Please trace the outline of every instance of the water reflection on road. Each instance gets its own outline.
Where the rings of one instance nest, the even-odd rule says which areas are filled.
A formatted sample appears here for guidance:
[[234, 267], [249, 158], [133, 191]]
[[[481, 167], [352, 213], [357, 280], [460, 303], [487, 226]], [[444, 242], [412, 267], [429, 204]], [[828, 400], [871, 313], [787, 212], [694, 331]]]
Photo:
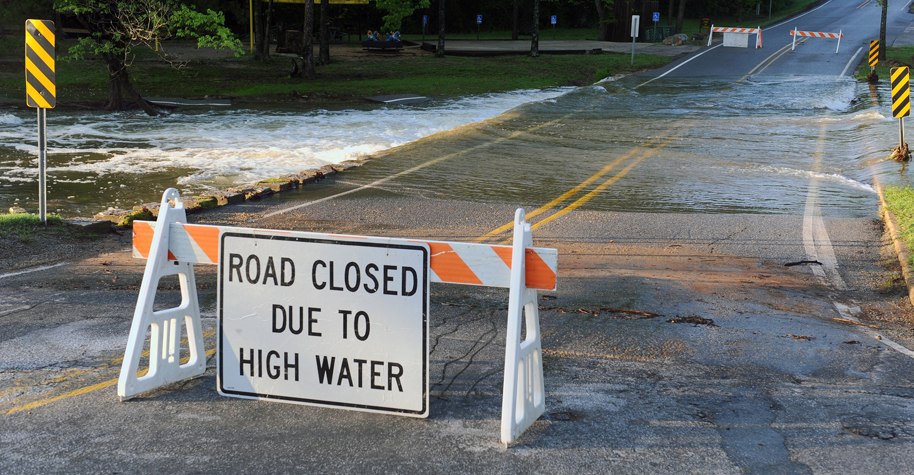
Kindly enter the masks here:
[[[802, 214], [810, 179], [817, 178], [822, 209], [827, 215], [872, 216], [875, 209], [873, 181], [907, 183], [907, 171], [899, 164], [882, 160], [897, 140], [897, 121], [890, 116], [887, 84], [871, 87], [847, 77], [767, 76], [761, 79], [718, 78], [660, 79], [644, 85], [644, 78], [631, 77], [570, 90], [546, 91], [455, 101], [446, 106], [408, 109], [327, 111], [317, 115], [248, 111], [175, 113], [159, 122], [140, 123], [135, 115], [75, 114], [59, 118], [67, 133], [52, 135], [51, 201], [63, 212], [94, 212], [116, 203], [126, 206], [153, 200], [167, 186], [179, 186], [187, 193], [227, 187], [373, 152], [381, 157], [346, 177], [356, 183], [369, 183], [445, 155], [450, 159], [385, 183], [382, 188], [399, 195], [541, 206], [556, 199], [583, 209], [667, 212]], [[34, 147], [19, 137], [34, 127], [23, 117], [0, 114], [0, 205], [32, 201]], [[379, 153], [433, 133], [490, 116], [521, 103], [503, 115]], [[379, 131], [367, 139], [361, 136], [368, 130]]]
[[421, 196], [542, 206], [589, 180], [579, 192], [566, 198], [565, 206], [593, 191], [580, 208], [611, 211], [802, 214], [810, 179], [818, 179], [823, 209], [828, 215], [871, 216], [875, 207], [873, 179], [877, 175], [884, 181], [907, 181], [900, 165], [882, 160], [894, 144], [897, 127], [883, 102], [888, 93], [883, 84], [875, 92], [877, 104], [872, 103], [868, 88], [850, 78], [818, 77], [768, 77], [761, 81], [735, 82], [739, 78], [659, 80], [639, 88], [644, 79], [633, 77], [578, 89], [555, 99], [523, 105], [502, 118], [459, 131], [433, 142], [397, 150], [390, 161], [368, 167], [374, 179], [419, 162], [460, 149], [468, 152], [387, 186], [391, 191]]

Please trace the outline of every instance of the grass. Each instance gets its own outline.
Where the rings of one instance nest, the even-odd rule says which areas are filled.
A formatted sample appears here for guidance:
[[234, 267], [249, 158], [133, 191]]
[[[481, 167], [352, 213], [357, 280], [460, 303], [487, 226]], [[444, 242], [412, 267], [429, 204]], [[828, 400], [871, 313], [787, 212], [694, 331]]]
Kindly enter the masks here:
[[[900, 47], [890, 47], [886, 49], [886, 61], [880, 61], [876, 68], [876, 72], [881, 80], [890, 81], [890, 69], [896, 67], [903, 66], [914, 67], [914, 46], [902, 46]], [[859, 80], [865, 80], [870, 71], [868, 64], [868, 44], [867, 46], [866, 53], [862, 59], [864, 66], [861, 67], [856, 77]]]
[[909, 264], [914, 265], [914, 187], [906, 186], [887, 185], [884, 190], [884, 194], [887, 204], [888, 209], [894, 214], [898, 222], [901, 237], [906, 244], [908, 249], [913, 252], [909, 256]]
[[62, 239], [95, 240], [98, 236], [79, 227], [68, 224], [58, 215], [51, 214], [46, 216], [46, 224], [42, 224], [38, 216], [28, 213], [0, 214], [0, 239], [18, 239], [21, 243], [32, 244], [38, 236], [47, 235]]
[[[334, 56], [331, 63], [317, 68], [318, 78], [310, 81], [289, 78], [291, 59], [280, 57], [268, 63], [257, 62], [250, 56], [194, 61], [178, 70], [160, 61], [136, 60], [130, 67], [131, 77], [138, 91], [146, 97], [165, 96], [202, 97], [208, 95], [219, 95], [256, 100], [287, 100], [304, 98], [313, 102], [358, 100], [367, 95], [410, 93], [434, 96], [466, 95], [589, 84], [608, 76], [657, 68], [670, 62], [671, 58], [648, 55], [636, 55], [633, 67], [629, 55], [617, 54], [589, 55], [544, 55], [538, 58], [523, 56], [434, 58], [431, 54], [363, 55], [359, 45], [352, 45], [355, 54]], [[82, 60], [69, 62], [58, 62], [57, 75], [58, 104], [75, 103], [103, 104], [107, 95], [107, 73], [101, 60]], [[0, 88], [10, 100], [25, 96], [24, 82], [19, 71], [0, 73]], [[138, 49], [141, 56], [149, 53]]]

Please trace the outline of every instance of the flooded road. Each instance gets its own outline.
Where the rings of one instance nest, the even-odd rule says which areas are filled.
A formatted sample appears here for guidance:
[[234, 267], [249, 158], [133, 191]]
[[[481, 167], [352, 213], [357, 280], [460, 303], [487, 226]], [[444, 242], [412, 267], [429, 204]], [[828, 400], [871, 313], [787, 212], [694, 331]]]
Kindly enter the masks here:
[[[630, 77], [574, 89], [533, 91], [461, 99], [428, 105], [316, 112], [229, 110], [185, 110], [154, 120], [133, 112], [117, 114], [60, 111], [50, 114], [49, 210], [67, 216], [92, 214], [110, 207], [127, 207], [156, 200], [165, 187], [178, 187], [185, 195], [252, 184], [256, 181], [372, 154], [381, 156], [358, 174], [360, 183], [380, 179], [433, 159], [457, 154], [419, 173], [402, 176], [384, 186], [395, 193], [416, 196], [543, 206], [577, 187], [581, 188], [553, 206], [572, 204], [586, 193], [603, 188], [575, 206], [583, 209], [658, 212], [746, 213], [776, 214], [800, 212], [810, 178], [821, 180], [821, 203], [827, 214], [841, 216], [871, 216], [875, 209], [873, 181], [907, 183], [910, 177], [902, 165], [882, 160], [897, 139], [897, 120], [890, 118], [887, 84], [872, 87], [847, 77], [811, 76], [768, 76], [740, 81], [738, 77], [645, 79]], [[37, 204], [36, 146], [25, 138], [35, 128], [32, 120], [19, 112], [0, 115], [0, 206], [18, 205], [31, 209]], [[606, 192], [607, 180], [626, 178]], [[408, 143], [435, 133], [434, 139]], [[384, 151], [394, 148], [395, 158]]]
[[[339, 110], [318, 110], [183, 109], [153, 119], [138, 111], [117, 113], [53, 110], [48, 113], [49, 159], [48, 210], [67, 217], [92, 214], [112, 207], [127, 207], [158, 200], [164, 188], [177, 187], [187, 194], [250, 186], [257, 181], [358, 158], [462, 125], [486, 119], [525, 103], [558, 96], [572, 88], [548, 90], [534, 90], [451, 99], [441, 99], [414, 106], [382, 106], [371, 104]], [[0, 210], [15, 205], [37, 212], [37, 131], [34, 110], [0, 112]]]
[[557, 98], [525, 104], [497, 118], [441, 134], [395, 150], [363, 167], [353, 185], [369, 183], [433, 160], [440, 160], [432, 166], [385, 183], [381, 188], [400, 196], [505, 203], [527, 206], [605, 211], [705, 213], [803, 214], [810, 180], [819, 182], [820, 204], [826, 216], [856, 217], [875, 216], [876, 200], [873, 182], [907, 183], [910, 178], [904, 166], [884, 159], [897, 137], [897, 120], [891, 119], [886, 100], [889, 93], [884, 83], [872, 89], [847, 77], [769, 76], [762, 79], [741, 81], [736, 78], [659, 79], [642, 86], [644, 78], [632, 77], [576, 89]]

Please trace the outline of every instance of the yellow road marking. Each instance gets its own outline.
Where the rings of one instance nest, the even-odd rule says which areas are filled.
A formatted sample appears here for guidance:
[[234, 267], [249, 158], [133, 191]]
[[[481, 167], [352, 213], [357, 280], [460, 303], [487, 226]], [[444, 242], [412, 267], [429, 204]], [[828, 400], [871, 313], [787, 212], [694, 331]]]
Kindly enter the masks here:
[[[685, 124], [688, 118], [679, 121], [672, 127], [657, 137], [633, 149], [598, 172], [545, 205], [527, 214], [525, 218], [530, 219], [559, 205], [607, 173], [620, 163], [629, 158], [638, 151], [646, 149], [650, 145]], [[582, 197], [556, 213], [532, 225], [531, 229], [537, 229], [565, 215], [581, 206], [626, 175], [632, 168], [650, 156], [652, 152], [660, 149], [669, 144], [672, 139], [668, 139], [654, 149], [650, 149], [644, 154], [615, 175]], [[735, 82], [739, 82], [752, 75], [757, 69], [759, 74], [785, 54], [792, 44], [788, 44], [773, 53], [759, 63], [748, 73]], [[474, 242], [481, 242], [513, 228], [514, 223], [510, 222], [491, 231], [475, 239]], [[500, 242], [500, 244], [510, 244], [513, 240], [510, 238]], [[685, 130], [690, 129], [692, 125], [686, 125]], [[808, 38], [803, 37], [799, 42], [801, 43]]]
[[[116, 385], [118, 382], [119, 378], [115, 378], [97, 384], [81, 388], [59, 395], [37, 400], [29, 403], [14, 407], [7, 412], [7, 415], [26, 411], [58, 401], [72, 397], [77, 396]], [[216, 353], [217, 349], [213, 348], [205, 352], [205, 356], [208, 357]], [[190, 357], [183, 357], [180, 362], [182, 364], [186, 363]]]

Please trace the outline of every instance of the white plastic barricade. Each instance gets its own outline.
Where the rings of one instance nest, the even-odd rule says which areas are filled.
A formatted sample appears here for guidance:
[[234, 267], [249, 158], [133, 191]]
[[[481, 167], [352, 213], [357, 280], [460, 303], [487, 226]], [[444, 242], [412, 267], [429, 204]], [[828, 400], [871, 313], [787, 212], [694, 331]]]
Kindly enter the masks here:
[[[515, 215], [514, 244], [510, 246], [454, 242], [425, 241], [390, 238], [368, 238], [361, 236], [343, 236], [275, 230], [187, 224], [183, 203], [177, 190], [168, 188], [163, 196], [160, 212], [156, 222], [135, 221], [133, 228], [133, 252], [135, 257], [148, 259], [118, 385], [118, 394], [122, 401], [165, 385], [202, 375], [205, 371], [205, 357], [193, 268], [193, 264], [219, 264], [222, 235], [230, 233], [266, 238], [271, 236], [304, 240], [384, 240], [393, 246], [428, 245], [428, 281], [433, 282], [510, 288], [501, 438], [506, 445], [514, 442], [546, 410], [536, 290], [555, 290], [557, 278], [557, 249], [532, 248], [532, 232], [521, 208]], [[178, 308], [152, 311], [159, 278], [178, 274], [183, 300]], [[143, 377], [137, 375], [147, 330], [151, 330], [149, 370]], [[182, 317], [188, 338], [189, 356], [183, 365], [180, 360], [180, 321]], [[526, 339], [520, 342], [521, 324], [526, 324]]]
[[[760, 27], [754, 29], [750, 28], [728, 27], [716, 27], [711, 25], [707, 47], [712, 45], [713, 33], [717, 32], [726, 34], [756, 34], [756, 49], [762, 48], [762, 31]], [[728, 46], [726, 43], [724, 46]], [[740, 47], [746, 47], [745, 45]]]
[[793, 37], [792, 42], [791, 51], [794, 50], [797, 36], [838, 39], [836, 50], [837, 55], [839, 51], [841, 38], [843, 38], [843, 30], [839, 30], [839, 33], [820, 32], [798, 31], [796, 28], [788, 33]]
[[[501, 441], [507, 445], [517, 440], [524, 431], [545, 412], [545, 403], [541, 341], [538, 314], [537, 291], [523, 287], [525, 269], [523, 264], [512, 267], [508, 313], [507, 334], [502, 410]], [[517, 209], [515, 218], [512, 262], [522, 262], [523, 253], [528, 246], [532, 246], [532, 237], [531, 226], [525, 222], [525, 215], [523, 209]], [[521, 342], [521, 325], [524, 321], [526, 325], [526, 338]]]

